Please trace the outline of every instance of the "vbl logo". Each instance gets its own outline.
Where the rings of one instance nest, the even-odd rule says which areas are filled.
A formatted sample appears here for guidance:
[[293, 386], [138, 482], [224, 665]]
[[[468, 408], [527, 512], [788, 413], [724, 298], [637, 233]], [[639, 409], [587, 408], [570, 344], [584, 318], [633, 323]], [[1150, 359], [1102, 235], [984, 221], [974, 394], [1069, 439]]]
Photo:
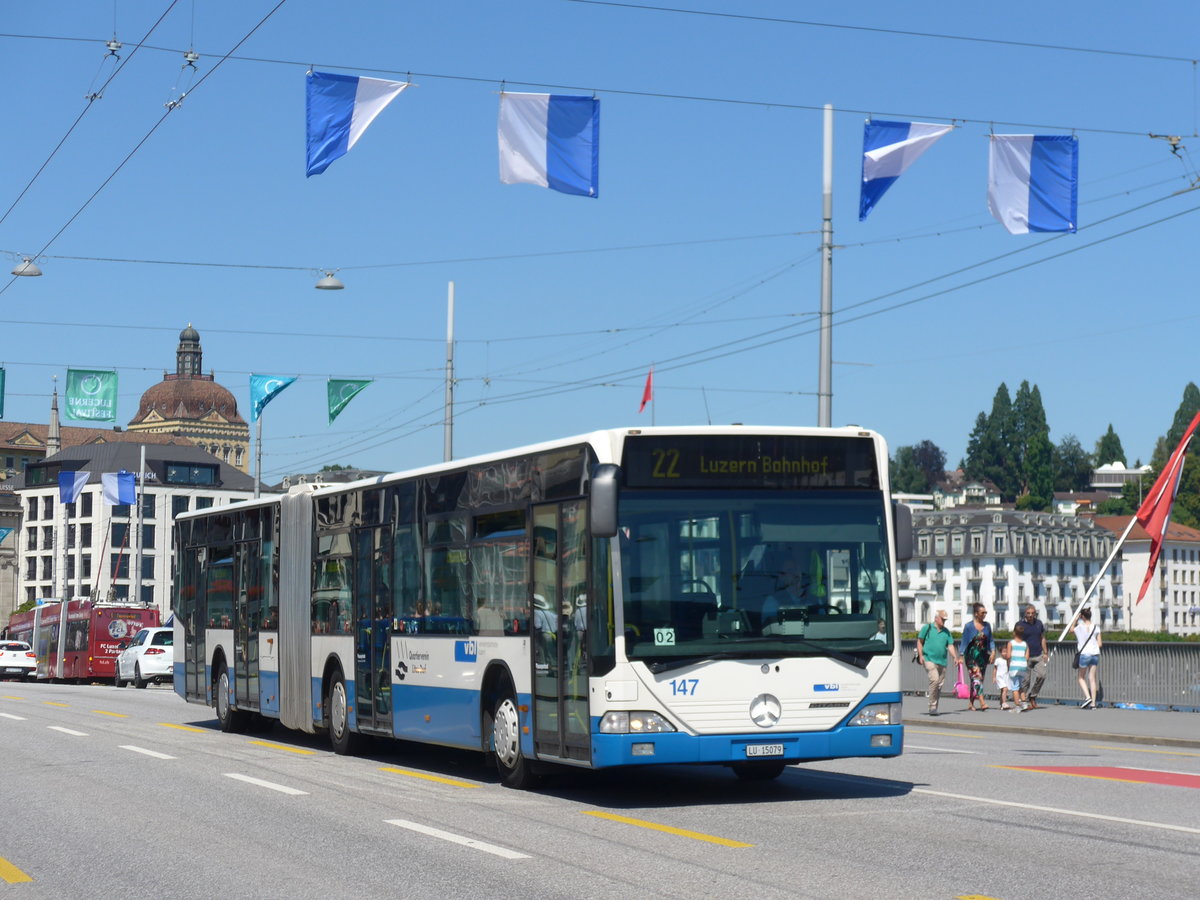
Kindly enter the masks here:
[[477, 640], [464, 640], [455, 642], [454, 658], [456, 662], [477, 662]]

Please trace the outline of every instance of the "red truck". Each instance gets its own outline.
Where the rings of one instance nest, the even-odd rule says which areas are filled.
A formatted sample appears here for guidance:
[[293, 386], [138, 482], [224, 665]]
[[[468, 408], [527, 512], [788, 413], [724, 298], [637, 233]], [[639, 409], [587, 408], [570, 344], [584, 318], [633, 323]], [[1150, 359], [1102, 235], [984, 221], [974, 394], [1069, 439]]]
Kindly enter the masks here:
[[[113, 605], [85, 600], [49, 601], [28, 612], [12, 614], [7, 630], [8, 638], [27, 642], [37, 655], [37, 680], [112, 681], [118, 643], [131, 639], [142, 628], [160, 626], [160, 612], [154, 607]], [[65, 612], [66, 628], [61, 628]]]

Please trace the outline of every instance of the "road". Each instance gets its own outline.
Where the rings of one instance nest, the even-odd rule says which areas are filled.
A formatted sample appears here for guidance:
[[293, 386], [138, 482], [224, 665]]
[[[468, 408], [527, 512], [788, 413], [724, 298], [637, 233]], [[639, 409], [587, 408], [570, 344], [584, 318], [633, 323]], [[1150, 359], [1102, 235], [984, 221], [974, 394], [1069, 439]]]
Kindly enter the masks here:
[[0, 833], [0, 898], [62, 898], [557, 897], [954, 898], [1195, 897], [1195, 859], [1200, 848], [1200, 749], [1164, 748], [1044, 735], [980, 732], [921, 724], [906, 729], [907, 752], [896, 760], [850, 760], [790, 767], [777, 782], [745, 785], [724, 769], [674, 767], [622, 773], [567, 773], [530, 794], [502, 788], [477, 754], [391, 743], [374, 744], [360, 757], [337, 757], [322, 738], [284, 731], [239, 735], [220, 734], [210, 710], [182, 702], [169, 689], [0, 683], [0, 749], [4, 786]]

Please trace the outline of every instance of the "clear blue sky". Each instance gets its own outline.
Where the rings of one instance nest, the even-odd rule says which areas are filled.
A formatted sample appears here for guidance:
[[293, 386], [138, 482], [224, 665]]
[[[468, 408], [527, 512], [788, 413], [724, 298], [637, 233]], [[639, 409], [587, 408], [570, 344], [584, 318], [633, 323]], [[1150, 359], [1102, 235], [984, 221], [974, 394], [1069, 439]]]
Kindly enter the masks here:
[[[173, 366], [178, 331], [191, 321], [202, 335], [205, 367], [234, 392], [248, 419], [248, 373], [300, 376], [264, 413], [264, 478], [337, 463], [392, 470], [440, 460], [447, 282], [457, 282], [456, 457], [605, 427], [650, 424], [637, 409], [647, 368], [656, 364], [656, 424], [816, 424], [822, 103], [835, 105], [834, 422], [876, 427], [894, 447], [931, 438], [957, 463], [974, 422], [1001, 383], [1039, 385], [1055, 442], [1074, 432], [1089, 451], [1111, 421], [1131, 459], [1147, 460], [1196, 371], [1194, 246], [1200, 229], [1200, 191], [1184, 194], [1200, 163], [1195, 65], [1200, 4], [1092, 2], [981, 4], [808, 3], [689, 0], [678, 7], [743, 17], [693, 15], [560, 0], [497, 3], [426, 0], [345, 4], [288, 0], [225, 62], [213, 68], [272, 9], [276, 0], [180, 0], [135, 55], [129, 55], [171, 0], [117, 2], [115, 30], [127, 63], [0, 226], [0, 250], [37, 253], [44, 278], [1, 279], [8, 420], [45, 421], [52, 376], [78, 366], [120, 370], [120, 425], [135, 415], [138, 396]], [[83, 96], [112, 71], [103, 44], [115, 33], [110, 0], [10, 5], [0, 31], [0, 69], [9, 88], [1, 216], [87, 106]], [[496, 111], [502, 81], [512, 90], [593, 93], [601, 98], [600, 197], [593, 200], [497, 180]], [[1080, 135], [1080, 233], [1063, 236], [1009, 236], [986, 212], [988, 123], [998, 132]], [[307, 67], [415, 82], [324, 175], [304, 178], [304, 74]], [[961, 123], [899, 180], [864, 224], [856, 221], [864, 113], [875, 117]], [[327, 377], [378, 379], [327, 427]], [[189, 45], [199, 53], [200, 86], [148, 137], [173, 95]], [[974, 41], [747, 19], [745, 15], [983, 39]], [[323, 268], [337, 269], [346, 291], [313, 290]], [[1147, 133], [1184, 135], [1181, 156]], [[1013, 273], [1006, 270], [1069, 250], [1078, 251]], [[1118, 52], [1031, 48], [1030, 43]]]

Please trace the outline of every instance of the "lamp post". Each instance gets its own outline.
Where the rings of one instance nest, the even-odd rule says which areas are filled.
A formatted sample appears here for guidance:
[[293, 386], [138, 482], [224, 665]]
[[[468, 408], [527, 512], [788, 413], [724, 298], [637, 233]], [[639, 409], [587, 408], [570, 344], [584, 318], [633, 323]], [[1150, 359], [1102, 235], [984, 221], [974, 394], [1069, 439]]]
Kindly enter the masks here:
[[450, 280], [448, 290], [447, 334], [445, 378], [444, 439], [444, 462], [450, 462], [453, 457], [453, 399], [454, 377], [454, 341], [453, 337], [454, 319], [455, 284]]

